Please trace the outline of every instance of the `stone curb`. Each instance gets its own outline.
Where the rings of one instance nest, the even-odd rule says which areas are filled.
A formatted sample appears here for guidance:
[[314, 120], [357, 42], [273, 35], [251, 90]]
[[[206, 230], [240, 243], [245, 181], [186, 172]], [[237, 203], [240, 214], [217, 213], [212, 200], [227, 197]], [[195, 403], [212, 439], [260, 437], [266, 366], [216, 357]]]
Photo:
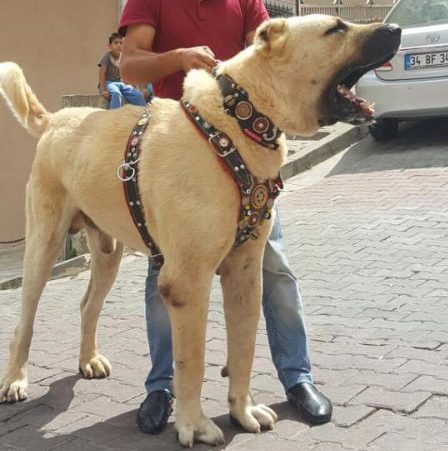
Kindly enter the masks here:
[[367, 127], [358, 126], [331, 133], [314, 144], [310, 144], [303, 155], [291, 156], [281, 170], [282, 177], [286, 180], [294, 176], [304, 172], [328, 159], [367, 136], [368, 132]]
[[[282, 177], [286, 180], [311, 168], [324, 161], [365, 137], [367, 133], [366, 127], [351, 127], [351, 128], [333, 132], [318, 141], [314, 144], [309, 144], [304, 152], [295, 155], [291, 155], [286, 163], [282, 168], [281, 173]], [[71, 259], [56, 264], [52, 269], [51, 279], [59, 278], [76, 274], [89, 268], [90, 259], [88, 254], [83, 254]], [[0, 290], [15, 289], [21, 287], [23, 277], [19, 276], [2, 282], [0, 282]]]
[[[50, 280], [78, 274], [80, 272], [89, 269], [90, 265], [90, 254], [84, 254], [56, 264], [53, 268], [51, 273]], [[15, 289], [20, 288], [22, 284], [22, 276], [19, 276], [0, 282], [0, 290], [4, 290]]]

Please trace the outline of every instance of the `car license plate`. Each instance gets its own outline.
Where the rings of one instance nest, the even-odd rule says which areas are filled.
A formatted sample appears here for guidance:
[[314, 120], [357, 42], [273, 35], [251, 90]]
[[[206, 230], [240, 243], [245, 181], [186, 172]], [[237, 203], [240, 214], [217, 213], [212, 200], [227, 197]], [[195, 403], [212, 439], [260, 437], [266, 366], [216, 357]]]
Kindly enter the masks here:
[[444, 66], [448, 66], [448, 51], [441, 52], [437, 52], [414, 54], [405, 54], [405, 70], [411, 70], [422, 69], [436, 67]]

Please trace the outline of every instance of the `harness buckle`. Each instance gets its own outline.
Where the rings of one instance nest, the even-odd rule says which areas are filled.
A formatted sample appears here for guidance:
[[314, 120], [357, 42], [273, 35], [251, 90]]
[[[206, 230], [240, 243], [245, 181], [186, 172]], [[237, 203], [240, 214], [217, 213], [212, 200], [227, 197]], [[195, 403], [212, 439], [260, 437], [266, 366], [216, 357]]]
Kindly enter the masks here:
[[217, 154], [222, 158], [225, 158], [234, 152], [235, 152], [236, 148], [235, 147], [231, 147], [231, 149], [222, 154], [218, 152]]
[[212, 134], [209, 135], [208, 140], [210, 144], [211, 142], [214, 138], [215, 138], [219, 137], [221, 134], [221, 132], [217, 131], [216, 133]]

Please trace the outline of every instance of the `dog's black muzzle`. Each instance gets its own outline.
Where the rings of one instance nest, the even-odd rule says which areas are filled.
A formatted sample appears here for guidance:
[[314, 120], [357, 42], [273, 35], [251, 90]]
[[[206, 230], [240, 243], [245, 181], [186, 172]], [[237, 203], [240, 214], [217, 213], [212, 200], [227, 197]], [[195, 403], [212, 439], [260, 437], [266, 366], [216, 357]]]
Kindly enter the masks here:
[[392, 24], [384, 24], [376, 27], [365, 40], [360, 51], [358, 60], [340, 71], [323, 95], [322, 102], [322, 109], [323, 113], [320, 120], [320, 125], [331, 125], [338, 121], [354, 124], [367, 124], [372, 122], [374, 111], [364, 99], [357, 98], [356, 95], [350, 92], [353, 87], [362, 76], [369, 71], [378, 68], [391, 59], [395, 55], [399, 48], [401, 40], [401, 29], [398, 25]]
[[363, 57], [361, 58], [365, 61], [366, 65], [371, 65], [383, 60], [386, 58], [390, 59], [397, 51], [400, 45], [402, 30], [397, 24], [385, 24], [377, 27], [366, 41], [362, 53]]

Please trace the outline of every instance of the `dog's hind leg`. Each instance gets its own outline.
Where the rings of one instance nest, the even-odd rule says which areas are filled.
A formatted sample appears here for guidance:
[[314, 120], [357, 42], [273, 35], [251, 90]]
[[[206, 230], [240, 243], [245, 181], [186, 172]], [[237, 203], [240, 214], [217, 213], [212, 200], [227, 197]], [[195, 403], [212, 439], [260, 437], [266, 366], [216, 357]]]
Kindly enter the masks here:
[[102, 378], [110, 375], [111, 365], [105, 357], [98, 353], [96, 339], [98, 319], [105, 299], [115, 280], [121, 259], [123, 250], [122, 244], [113, 239], [97, 228], [87, 219], [85, 228], [91, 255], [91, 274], [87, 290], [81, 302], [81, 336], [79, 368], [86, 378]]
[[254, 405], [250, 395], [250, 378], [255, 348], [256, 332], [259, 320], [262, 289], [261, 271], [262, 251], [259, 243], [250, 240], [241, 247], [231, 251], [219, 268], [224, 295], [224, 303], [228, 342], [228, 359], [226, 367], [226, 372], [230, 379], [228, 400], [230, 405], [230, 413], [232, 420], [250, 432], [258, 432], [262, 429], [272, 429], [277, 418], [275, 412], [262, 404]]
[[27, 186], [26, 207], [27, 218], [26, 231], [26, 246], [23, 267], [22, 302], [20, 319], [10, 344], [10, 351], [9, 360], [0, 387], [0, 402], [14, 402], [26, 399], [28, 382], [26, 365], [28, 360], [33, 331], [34, 321], [39, 299], [50, 274], [53, 265], [62, 247], [65, 235], [68, 230], [74, 210], [63, 188], [50, 180], [50, 174], [43, 174], [43, 178], [33, 174]]
[[169, 256], [165, 255], [166, 260], [159, 277], [159, 288], [167, 306], [170, 317], [173, 342], [173, 352], [175, 364], [174, 386], [176, 399], [176, 421], [175, 425], [180, 443], [184, 446], [192, 446], [195, 440], [212, 445], [217, 445], [224, 442], [223, 432], [212, 421], [204, 415], [201, 407], [200, 398], [204, 372], [204, 356], [206, 327], [208, 308], [208, 302], [213, 274], [213, 265], [207, 265], [204, 258], [190, 257], [194, 264], [190, 261], [179, 265], [181, 258], [177, 257], [177, 265], [171, 264]]

